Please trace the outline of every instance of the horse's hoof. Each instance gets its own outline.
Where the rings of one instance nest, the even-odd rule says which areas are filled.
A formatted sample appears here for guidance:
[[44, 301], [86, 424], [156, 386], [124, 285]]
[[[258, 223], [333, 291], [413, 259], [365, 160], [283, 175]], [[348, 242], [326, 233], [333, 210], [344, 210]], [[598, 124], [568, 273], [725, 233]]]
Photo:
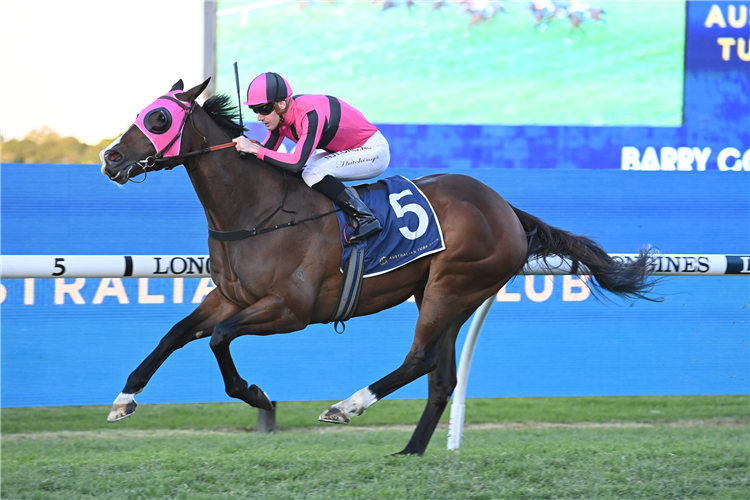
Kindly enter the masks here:
[[120, 403], [116, 401], [113, 405], [111, 410], [107, 418], [108, 422], [114, 422], [125, 418], [133, 414], [137, 406], [136, 400], [132, 399], [129, 401]]
[[405, 449], [399, 452], [395, 453], [389, 456], [395, 457], [400, 456], [422, 456], [422, 453], [410, 451], [409, 450], [405, 448]]
[[340, 424], [347, 424], [351, 421], [349, 415], [337, 407], [333, 406], [327, 410], [320, 415], [318, 419], [319, 421]]
[[274, 408], [272, 403], [270, 399], [266, 393], [256, 385], [252, 384], [248, 389], [251, 391], [253, 399], [256, 403], [251, 406], [268, 411], [272, 411]]

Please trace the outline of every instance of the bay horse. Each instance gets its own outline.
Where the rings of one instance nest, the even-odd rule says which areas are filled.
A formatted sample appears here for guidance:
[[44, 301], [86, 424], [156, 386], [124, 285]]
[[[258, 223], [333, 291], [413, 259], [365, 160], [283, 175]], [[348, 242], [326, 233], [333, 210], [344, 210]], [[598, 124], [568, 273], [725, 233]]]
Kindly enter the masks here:
[[464, 3], [466, 9], [470, 14], [469, 29], [478, 24], [485, 21], [494, 20], [499, 12], [506, 13], [505, 3], [498, 0], [466, 0]]
[[[181, 79], [169, 93], [151, 104], [122, 136], [100, 154], [103, 174], [119, 185], [148, 172], [184, 165], [205, 212], [209, 230], [228, 231], [255, 228], [257, 235], [234, 241], [208, 240], [214, 288], [193, 312], [173, 326], [141, 364], [130, 374], [107, 419], [113, 422], [134, 413], [136, 398], [156, 371], [173, 352], [196, 339], [210, 337], [210, 347], [218, 362], [227, 394], [257, 408], [272, 410], [271, 400], [257, 385], [249, 385], [238, 373], [230, 353], [230, 343], [239, 336], [280, 334], [302, 330], [309, 324], [331, 322], [342, 281], [339, 227], [330, 200], [306, 186], [300, 177], [283, 172], [251, 155], [242, 159], [230, 141], [244, 132], [236, 122], [237, 110], [226, 95], [213, 96], [201, 106], [195, 102], [210, 80], [184, 92]], [[511, 205], [489, 187], [469, 176], [437, 173], [413, 181], [432, 203], [443, 230], [446, 249], [384, 274], [365, 279], [354, 315], [363, 317], [395, 306], [414, 296], [419, 312], [413, 342], [400, 367], [322, 413], [319, 420], [347, 424], [352, 416], [359, 416], [371, 405], [423, 375], [428, 375], [428, 403], [407, 446], [398, 454], [423, 454], [456, 385], [455, 343], [461, 326], [486, 299], [494, 295], [533, 257], [563, 256], [594, 275], [591, 288], [628, 299], [646, 298], [653, 285], [650, 275], [651, 251], [641, 248], [638, 258], [625, 264], [614, 260], [594, 241], [553, 227]], [[165, 135], [166, 145], [159, 151], [138, 125]]]
[[535, 20], [534, 28], [540, 32], [544, 32], [555, 18], [561, 18], [567, 16], [567, 10], [552, 0], [536, 0], [531, 3], [530, 8]]
[[602, 16], [605, 12], [603, 9], [589, 5], [583, 10], [569, 10], [568, 16], [571, 22], [571, 32], [577, 28], [579, 28], [585, 33], [581, 24], [588, 20], [596, 21], [600, 23], [605, 22]]

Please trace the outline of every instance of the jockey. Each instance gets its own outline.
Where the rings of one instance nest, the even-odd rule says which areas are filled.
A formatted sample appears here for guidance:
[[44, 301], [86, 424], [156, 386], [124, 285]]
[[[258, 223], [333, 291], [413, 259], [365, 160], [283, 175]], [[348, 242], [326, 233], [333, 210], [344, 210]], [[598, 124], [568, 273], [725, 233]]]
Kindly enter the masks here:
[[[276, 167], [301, 175], [307, 185], [331, 199], [356, 222], [356, 229], [348, 239], [349, 244], [358, 243], [368, 236], [378, 233], [382, 227], [369, 208], [357, 197], [350, 195], [342, 181], [369, 179], [378, 176], [386, 170], [390, 160], [389, 144], [377, 128], [364, 117], [362, 113], [342, 100], [326, 95], [293, 95], [290, 85], [283, 77], [273, 72], [266, 72], [255, 78], [248, 88], [246, 104], [258, 115], [258, 120], [266, 126], [268, 133], [262, 145], [243, 136], [233, 139], [238, 151], [254, 154], [260, 159]], [[298, 144], [292, 153], [277, 152], [285, 136]]]

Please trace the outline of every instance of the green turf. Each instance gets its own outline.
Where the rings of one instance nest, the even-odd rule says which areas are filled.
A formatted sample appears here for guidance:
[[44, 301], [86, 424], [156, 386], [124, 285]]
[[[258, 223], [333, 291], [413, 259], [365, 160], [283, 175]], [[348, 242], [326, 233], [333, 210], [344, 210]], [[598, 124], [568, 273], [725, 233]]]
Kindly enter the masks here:
[[[708, 419], [717, 418], [750, 420], [750, 396], [640, 396], [632, 397], [522, 398], [484, 399], [469, 399], [466, 405], [466, 423], [539, 422], [671, 422], [683, 419]], [[54, 431], [185, 429], [219, 430], [226, 429], [251, 430], [256, 427], [258, 411], [243, 403], [227, 403], [152, 405], [140, 405], [134, 415], [118, 422], [110, 423], [105, 420], [110, 406], [7, 408], [1, 412], [3, 434]], [[390, 400], [386, 399], [377, 403], [362, 416], [352, 420], [351, 426], [415, 425], [424, 409], [425, 400]], [[281, 430], [303, 427], [327, 427], [317, 421], [317, 416], [336, 401], [277, 402], [277, 426]], [[448, 423], [449, 409], [441, 420]]]
[[[296, 93], [322, 93], [334, 95], [360, 108], [374, 123], [410, 123], [679, 126], [682, 122], [684, 57], [685, 2], [681, 1], [637, 2], [616, 1], [594, 2], [605, 9], [606, 24], [585, 23], [585, 31], [571, 32], [568, 20], [555, 20], [544, 33], [534, 30], [528, 2], [509, 2], [506, 11], [491, 21], [468, 30], [468, 15], [452, 4], [441, 14], [431, 14], [429, 5], [422, 3], [410, 15], [406, 8], [393, 9], [378, 15], [380, 6], [367, 1], [312, 4], [308, 9], [298, 10], [298, 2], [282, 2], [248, 12], [247, 24], [243, 27], [239, 13], [218, 16], [217, 90], [236, 96], [233, 62], [239, 62], [243, 93], [252, 77], [264, 71], [276, 71], [287, 77]], [[243, 2], [219, 2], [219, 14]]]
[[159, 431], [105, 435], [15, 436], [3, 440], [3, 499], [107, 499], [134, 498], [221, 499], [225, 498], [310, 499], [542, 499], [557, 498], [717, 499], [748, 498], [748, 428], [731, 426], [579, 429], [466, 430], [464, 447], [459, 453], [445, 450], [445, 431], [439, 431], [424, 457], [388, 457], [407, 442], [409, 431], [386, 430], [351, 432], [340, 430], [328, 433], [292, 432], [272, 434]]
[[[330, 402], [281, 402], [278, 408], [279, 431], [272, 434], [251, 433], [258, 412], [241, 403], [186, 405], [144, 405], [130, 418], [110, 425], [104, 422], [108, 407], [16, 408], [2, 409], [2, 498], [15, 499], [262, 499], [579, 499], [747, 499], [750, 462], [750, 396], [672, 396], [654, 397], [470, 399], [467, 403], [467, 423], [461, 451], [447, 451], [445, 425], [439, 427], [424, 457], [394, 457], [389, 455], [403, 448], [424, 405], [424, 400], [382, 400], [348, 427], [316, 423], [315, 418]], [[388, 426], [409, 423], [407, 431]]]

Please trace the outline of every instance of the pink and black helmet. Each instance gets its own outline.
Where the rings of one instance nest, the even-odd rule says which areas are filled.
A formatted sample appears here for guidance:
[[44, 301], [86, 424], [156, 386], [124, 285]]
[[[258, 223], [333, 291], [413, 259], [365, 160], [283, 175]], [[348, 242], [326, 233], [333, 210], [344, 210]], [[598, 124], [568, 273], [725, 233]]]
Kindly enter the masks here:
[[274, 72], [267, 72], [260, 75], [253, 80], [248, 88], [247, 95], [247, 101], [242, 104], [253, 107], [271, 102], [283, 101], [289, 98], [293, 95], [291, 87], [287, 81], [281, 76]]

